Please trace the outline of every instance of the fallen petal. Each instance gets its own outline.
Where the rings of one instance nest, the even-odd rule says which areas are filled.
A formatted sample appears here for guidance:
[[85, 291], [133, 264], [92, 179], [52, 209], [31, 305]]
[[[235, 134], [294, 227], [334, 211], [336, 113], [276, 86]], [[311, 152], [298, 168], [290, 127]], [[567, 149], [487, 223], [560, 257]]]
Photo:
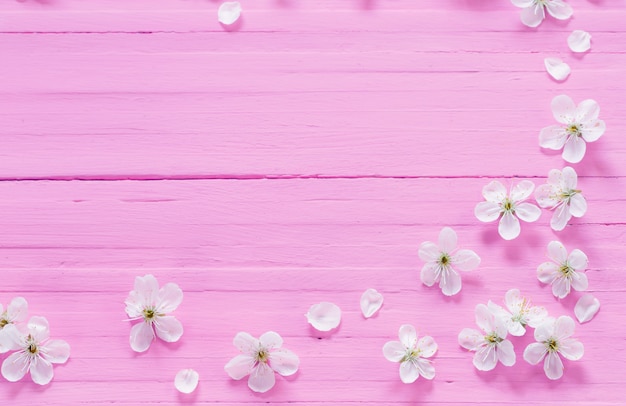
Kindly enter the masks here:
[[189, 394], [193, 392], [197, 388], [199, 377], [199, 373], [192, 369], [184, 369], [179, 371], [176, 375], [174, 383], [177, 390], [182, 393]]
[[578, 300], [575, 306], [574, 312], [578, 320], [581, 324], [590, 321], [595, 315], [599, 311], [600, 303], [598, 299], [591, 294], [585, 294]]
[[231, 25], [239, 19], [242, 10], [240, 2], [225, 2], [221, 4], [218, 10], [218, 21], [225, 25]]
[[383, 303], [383, 296], [376, 290], [370, 288], [363, 293], [360, 300], [360, 304], [362, 312], [365, 318], [369, 318], [373, 316], [381, 307]]
[[574, 30], [569, 36], [567, 40], [569, 48], [574, 52], [580, 53], [585, 52], [589, 50], [591, 46], [590, 44], [591, 36], [588, 32], [581, 30]]
[[336, 305], [329, 302], [322, 302], [317, 304], [312, 305], [306, 315], [308, 322], [316, 329], [320, 331], [329, 331], [335, 328], [339, 325], [341, 318], [341, 309]]
[[547, 71], [554, 79], [558, 81], [562, 81], [566, 79], [569, 75], [571, 71], [571, 69], [569, 65], [565, 63], [560, 59], [556, 58], [545, 58], [544, 63]]

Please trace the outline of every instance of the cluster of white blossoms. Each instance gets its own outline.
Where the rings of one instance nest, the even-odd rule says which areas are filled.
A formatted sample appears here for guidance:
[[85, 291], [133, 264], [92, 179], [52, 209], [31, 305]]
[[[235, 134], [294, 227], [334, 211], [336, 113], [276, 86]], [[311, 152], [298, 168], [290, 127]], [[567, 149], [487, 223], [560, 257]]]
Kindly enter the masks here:
[[70, 355], [70, 346], [66, 341], [57, 339], [50, 339], [50, 333], [49, 324], [45, 317], [33, 316], [26, 322], [28, 307], [27, 301], [22, 297], [16, 297], [9, 304], [5, 310], [0, 303], [0, 353], [13, 352], [2, 362], [1, 373], [4, 378], [11, 382], [16, 382], [22, 379], [29, 372], [33, 382], [40, 385], [47, 385], [53, 378], [53, 364], [66, 362]]
[[481, 304], [477, 305], [475, 311], [476, 323], [481, 331], [469, 328], [463, 329], [459, 334], [458, 339], [459, 345], [468, 350], [474, 351], [473, 364], [478, 370], [485, 371], [493, 370], [498, 362], [507, 367], [513, 366], [517, 362], [513, 344], [507, 337], [509, 334], [513, 336], [524, 336], [528, 327], [534, 328], [534, 335], [536, 342], [528, 345], [524, 351], [523, 358], [529, 363], [534, 365], [544, 360], [544, 372], [549, 379], [559, 379], [563, 374], [564, 367], [561, 356], [569, 360], [574, 361], [581, 359], [584, 352], [583, 344], [571, 337], [574, 333], [574, 320], [568, 316], [562, 316], [558, 318], [549, 317], [547, 311], [543, 307], [533, 306], [529, 299], [521, 295], [519, 289], [510, 289], [505, 296], [505, 308], [490, 301], [487, 305]]

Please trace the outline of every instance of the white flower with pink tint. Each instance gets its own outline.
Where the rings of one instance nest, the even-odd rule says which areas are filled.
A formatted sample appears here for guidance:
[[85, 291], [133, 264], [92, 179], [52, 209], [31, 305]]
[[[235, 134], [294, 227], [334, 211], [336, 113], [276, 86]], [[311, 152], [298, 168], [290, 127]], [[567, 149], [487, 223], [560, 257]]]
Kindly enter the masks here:
[[388, 361], [400, 363], [399, 373], [402, 382], [408, 384], [415, 382], [421, 376], [430, 380], [434, 378], [435, 374], [435, 369], [431, 362], [427, 359], [433, 356], [437, 350], [438, 346], [432, 337], [426, 336], [419, 339], [415, 329], [412, 325], [407, 324], [400, 326], [399, 333], [399, 337], [400, 341], [389, 341], [383, 347], [383, 354]]
[[419, 255], [422, 260], [426, 262], [421, 271], [421, 280], [427, 286], [433, 286], [437, 281], [443, 293], [448, 296], [457, 294], [461, 289], [461, 278], [457, 270], [466, 271], [475, 269], [480, 263], [480, 257], [473, 251], [466, 249], [457, 250], [457, 235], [454, 230], [448, 227], [444, 227], [439, 233], [438, 244], [428, 241], [421, 244], [419, 251]]
[[520, 289], [510, 289], [505, 295], [505, 301], [506, 309], [490, 301], [488, 303], [488, 307], [490, 311], [504, 320], [509, 333], [514, 336], [523, 336], [526, 332], [526, 327], [529, 326], [535, 328], [547, 318], [548, 314], [547, 310], [543, 307], [533, 306], [529, 299], [521, 295]]
[[33, 381], [38, 385], [47, 385], [53, 378], [53, 363], [65, 363], [70, 355], [70, 345], [63, 340], [51, 340], [48, 321], [42, 317], [31, 317], [23, 333], [16, 328], [9, 331], [15, 348], [19, 349], [4, 360], [1, 370], [2, 376], [10, 382], [20, 381], [29, 371]]
[[127, 314], [133, 320], [142, 320], [131, 328], [130, 343], [132, 349], [137, 352], [143, 352], [147, 350], [155, 338], [155, 329], [158, 337], [167, 342], [177, 342], [183, 334], [183, 326], [175, 317], [170, 315], [180, 304], [183, 298], [183, 293], [177, 284], [169, 283], [160, 288], [156, 279], [153, 275], [146, 275], [142, 277], [136, 277], [134, 287], [125, 301]]
[[521, 20], [524, 25], [531, 27], [536, 27], [542, 23], [546, 15], [546, 10], [553, 17], [560, 20], [567, 20], [572, 16], [573, 12], [572, 7], [562, 0], [510, 0], [516, 6], [522, 8], [521, 15]]
[[236, 335], [233, 342], [242, 354], [236, 356], [226, 364], [225, 370], [232, 379], [239, 380], [249, 375], [248, 385], [251, 390], [261, 393], [266, 392], [275, 385], [275, 372], [283, 376], [290, 376], [297, 372], [299, 365], [299, 359], [296, 354], [282, 347], [283, 341], [278, 333], [270, 331], [265, 333], [258, 339], [245, 332], [241, 332]]
[[462, 347], [471, 351], [476, 351], [473, 360], [473, 364], [478, 370], [485, 371], [489, 371], [495, 368], [498, 362], [506, 366], [511, 366], [515, 364], [516, 358], [513, 345], [507, 338], [507, 327], [503, 319], [489, 310], [484, 304], [478, 304], [475, 311], [476, 321], [482, 332], [468, 328], [462, 330], [458, 337], [458, 342]]
[[591, 99], [584, 100], [576, 106], [570, 97], [563, 95], [558, 95], [552, 101], [551, 106], [554, 117], [560, 124], [546, 127], [541, 130], [539, 136], [539, 143], [541, 147], [554, 150], [563, 150], [562, 156], [565, 161], [572, 163], [579, 163], [583, 158], [586, 151], [586, 143], [596, 141], [604, 134], [606, 127], [604, 120], [598, 119], [600, 109], [598, 103]]
[[554, 169], [549, 172], [547, 183], [539, 186], [535, 192], [535, 198], [540, 207], [555, 210], [552, 218], [550, 222], [551, 228], [556, 231], [560, 231], [564, 229], [568, 222], [573, 217], [581, 217], [586, 213], [587, 207], [587, 202], [583, 195], [581, 190], [577, 188], [577, 175], [574, 169], [570, 167], [566, 167], [561, 171]]
[[498, 181], [492, 181], [483, 188], [482, 193], [486, 201], [478, 203], [475, 208], [475, 215], [481, 222], [492, 222], [499, 219], [498, 231], [501, 237], [506, 240], [512, 240], [519, 236], [521, 229], [520, 224], [518, 219], [528, 222], [534, 222], [540, 217], [541, 211], [537, 206], [524, 202], [532, 193], [534, 189], [534, 185], [532, 181], [525, 180], [520, 182], [508, 193], [504, 185]]
[[588, 265], [588, 258], [581, 250], [575, 249], [568, 255], [567, 251], [562, 243], [558, 241], [551, 241], [548, 245], [548, 256], [553, 261], [541, 263], [537, 270], [538, 279], [543, 283], [547, 284], [551, 284], [554, 296], [560, 299], [565, 298], [570, 292], [572, 288], [578, 291], [585, 291], [588, 287], [588, 278], [584, 272]]
[[12, 329], [16, 328], [16, 324], [25, 320], [28, 312], [28, 305], [26, 300], [22, 297], [14, 297], [5, 310], [0, 303], [0, 353], [4, 353], [12, 349], [15, 349], [11, 334]]
[[564, 367], [560, 355], [569, 360], [575, 361], [581, 359], [584, 353], [584, 347], [582, 343], [575, 339], [571, 338], [574, 332], [575, 324], [573, 318], [566, 316], [562, 316], [557, 319], [550, 318], [535, 329], [534, 335], [537, 342], [528, 345], [525, 350], [523, 356], [528, 363], [535, 365], [544, 360], [544, 372], [549, 379], [554, 380], [561, 378], [563, 374]]

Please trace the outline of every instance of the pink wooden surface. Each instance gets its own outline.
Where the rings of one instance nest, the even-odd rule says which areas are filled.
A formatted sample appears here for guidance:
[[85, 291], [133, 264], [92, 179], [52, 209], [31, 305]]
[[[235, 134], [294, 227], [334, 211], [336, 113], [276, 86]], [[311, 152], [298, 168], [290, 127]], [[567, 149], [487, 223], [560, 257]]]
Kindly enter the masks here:
[[[519, 10], [508, 1], [456, 0], [243, 0], [243, 24], [237, 32], [225, 32], [216, 21], [218, 2], [205, 0], [23, 0], [0, 3], [0, 225], [0, 302], [22, 294], [30, 302], [30, 314], [47, 316], [54, 336], [68, 341], [73, 348], [69, 363], [57, 367], [50, 386], [36, 387], [28, 377], [15, 385], [0, 379], [0, 405], [259, 404], [329, 405], [488, 404], [623, 405], [626, 380], [623, 301], [626, 230], [626, 154], [624, 104], [626, 64], [626, 2], [572, 0], [574, 18], [567, 22], [545, 21], [536, 31], [519, 23]], [[513, 339], [518, 359], [514, 367], [479, 373], [455, 338], [463, 327], [474, 327], [473, 307], [490, 299], [501, 302], [507, 289], [517, 287], [555, 315], [572, 315], [578, 292], [559, 303], [536, 279], [535, 268], [546, 259], [546, 244], [554, 238], [588, 253], [590, 291], [602, 301], [601, 311], [589, 324], [577, 325], [576, 336], [586, 345], [582, 361], [566, 364], [565, 376], [558, 382], [547, 381], [540, 366], [528, 366], [521, 354], [533, 335]], [[590, 145], [583, 163], [575, 165], [590, 211], [558, 234], [550, 230], [548, 211], [534, 224], [523, 224], [521, 237], [509, 243], [498, 237], [495, 224], [480, 224], [472, 215], [482, 187], [492, 179], [524, 178], [542, 184], [549, 170], [565, 166], [559, 154], [539, 149], [538, 129], [554, 123], [549, 106], [554, 95], [597, 99], [608, 129], [603, 138]], [[123, 302], [136, 276], [148, 273], [180, 285], [186, 296], [176, 314], [186, 329], [179, 344], [156, 343], [140, 356], [130, 350]], [[270, 392], [259, 396], [226, 376], [222, 366], [236, 353], [231, 340], [239, 330], [258, 335], [272, 329], [302, 358], [299, 374], [279, 381]], [[480, 269], [464, 275], [464, 290], [452, 299], [419, 283], [419, 243], [435, 239], [444, 224], [456, 228], [461, 246], [475, 250], [483, 259]], [[409, 322], [439, 342], [435, 380], [401, 384], [396, 367], [381, 356], [384, 342], [397, 339], [398, 326]], [[345, 312], [337, 332], [318, 339], [303, 317], [310, 304], [332, 300]], [[363, 320], [358, 303], [361, 292], [372, 286], [385, 295], [385, 304], [376, 318]], [[174, 374], [184, 367], [200, 372], [200, 388], [191, 396], [180, 395], [173, 387]], [[560, 56], [573, 67], [566, 83], [552, 82], [543, 69], [543, 57]], [[577, 57], [567, 49], [566, 38], [573, 29], [585, 29], [593, 35], [591, 53]]]

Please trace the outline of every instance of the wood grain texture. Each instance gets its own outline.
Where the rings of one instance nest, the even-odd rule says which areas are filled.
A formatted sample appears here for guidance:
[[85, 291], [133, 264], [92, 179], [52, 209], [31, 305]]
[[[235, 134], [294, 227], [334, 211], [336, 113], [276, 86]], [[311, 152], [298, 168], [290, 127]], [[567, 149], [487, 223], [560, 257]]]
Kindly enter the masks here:
[[[509, 1], [453, 0], [317, 0], [245, 0], [241, 27], [228, 33], [216, 21], [217, 0], [25, 0], [0, 3], [0, 226], [0, 303], [20, 294], [29, 300], [31, 314], [49, 318], [53, 336], [67, 340], [73, 348], [69, 363], [56, 367], [54, 381], [39, 388], [27, 378], [15, 385], [0, 379], [1, 405], [143, 405], [214, 404], [238, 406], [264, 404], [368, 406], [379, 405], [622, 405], [626, 380], [623, 302], [626, 231], [626, 122], [623, 117], [626, 67], [626, 1], [572, 0], [575, 17], [566, 23], [548, 19], [536, 30], [520, 24], [519, 11]], [[528, 365], [521, 357], [533, 334], [514, 339], [517, 365], [484, 373], [474, 370], [469, 353], [459, 347], [456, 336], [463, 327], [474, 327], [474, 306], [491, 300], [502, 302], [505, 291], [516, 286], [555, 315], [572, 315], [579, 292], [559, 302], [536, 278], [536, 266], [546, 260], [546, 244], [555, 238], [588, 254], [590, 290], [603, 304], [595, 319], [575, 330], [586, 349], [582, 361], [566, 363], [565, 377], [556, 383], [546, 380], [541, 367]], [[496, 224], [478, 223], [472, 212], [484, 185], [494, 178], [509, 184], [524, 178], [543, 184], [549, 170], [565, 166], [560, 154], [538, 148], [538, 130], [553, 123], [550, 99], [564, 92], [577, 101], [592, 97], [599, 102], [608, 130], [576, 167], [590, 209], [559, 234], [549, 230], [550, 211], [533, 224], [522, 223], [522, 236], [508, 243], [497, 235]], [[176, 313], [186, 331], [178, 344], [155, 342], [147, 353], [135, 355], [129, 347], [123, 302], [136, 276], [152, 272], [161, 283], [178, 282], [186, 296]], [[291, 378], [278, 378], [274, 389], [260, 396], [227, 376], [222, 368], [236, 352], [231, 340], [239, 330], [257, 335], [275, 329], [301, 358], [301, 370]], [[451, 299], [419, 282], [418, 244], [435, 240], [443, 225], [456, 229], [461, 247], [475, 250], [483, 260], [478, 270], [463, 274], [463, 291]], [[382, 347], [405, 322], [437, 340], [436, 379], [403, 385], [396, 366], [382, 357]], [[310, 304], [332, 300], [343, 309], [342, 325], [330, 335], [314, 332], [303, 317]], [[378, 315], [365, 321], [359, 310], [359, 296], [370, 286], [385, 294], [385, 304]], [[572, 65], [572, 75], [564, 84], [551, 81], [543, 69], [543, 58], [556, 55]], [[173, 389], [174, 374], [184, 367], [200, 372], [200, 388], [190, 397]], [[592, 51], [580, 57], [568, 51], [566, 38], [576, 28], [593, 34]]]

